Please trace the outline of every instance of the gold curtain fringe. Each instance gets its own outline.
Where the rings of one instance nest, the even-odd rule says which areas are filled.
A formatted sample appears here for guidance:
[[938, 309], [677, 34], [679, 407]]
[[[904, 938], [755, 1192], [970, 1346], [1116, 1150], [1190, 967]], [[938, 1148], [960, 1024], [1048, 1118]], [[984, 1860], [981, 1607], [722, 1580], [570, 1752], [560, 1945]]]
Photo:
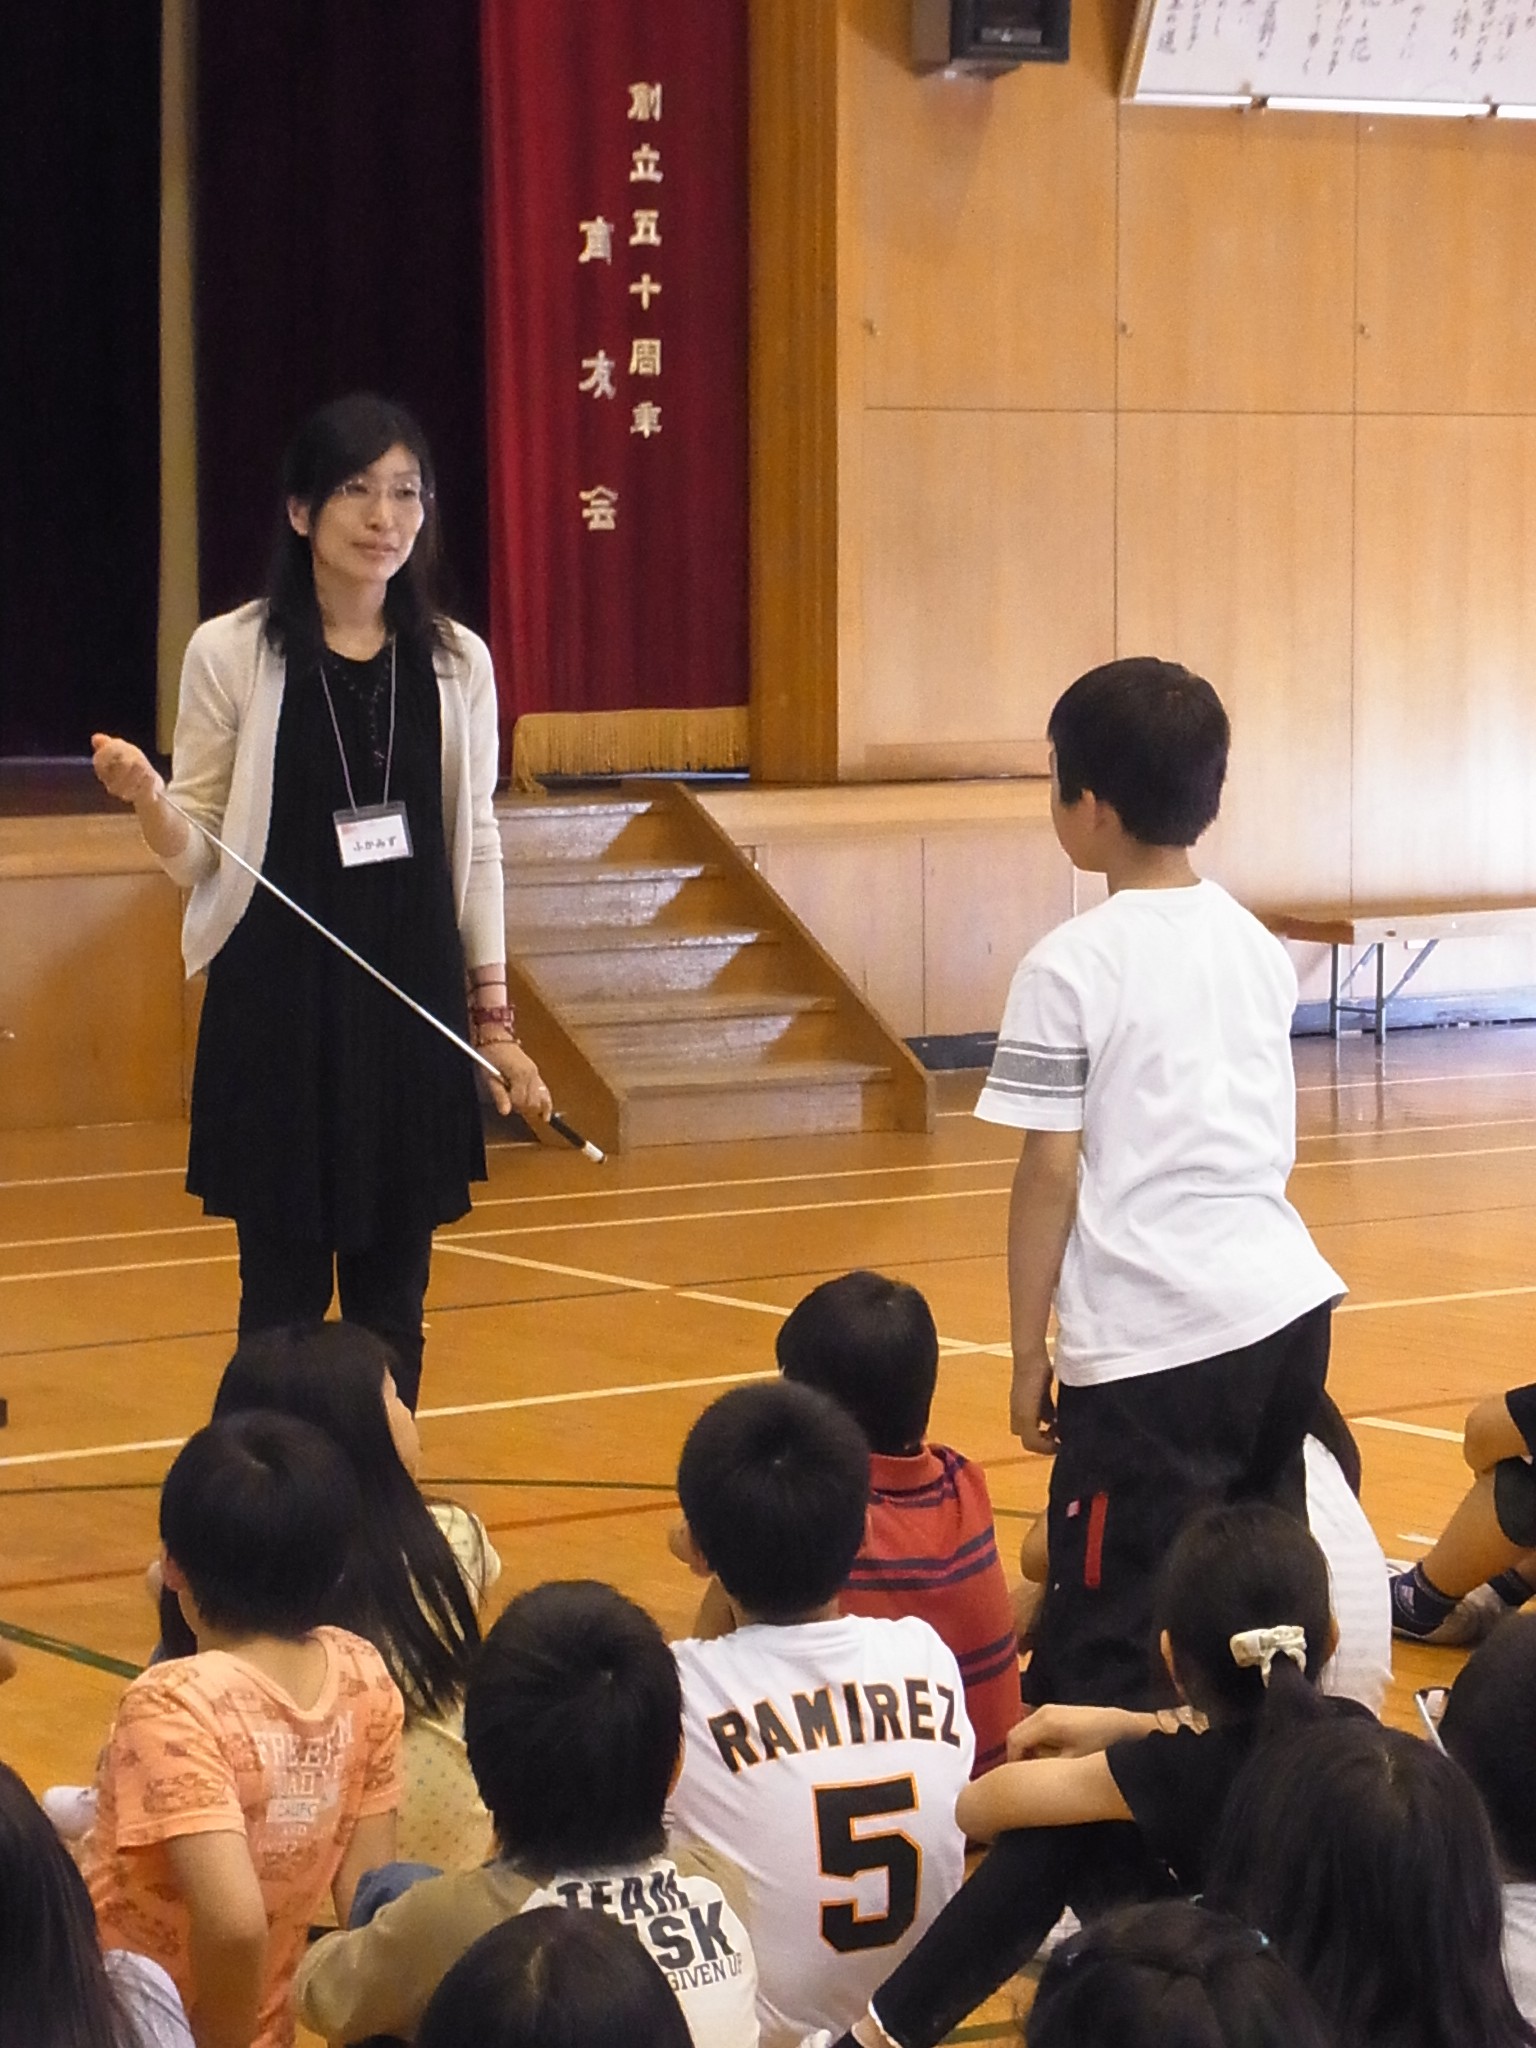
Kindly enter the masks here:
[[748, 767], [748, 711], [745, 705], [671, 710], [647, 709], [569, 713], [530, 713], [519, 717], [514, 725], [511, 780], [514, 789], [531, 790], [547, 774], [572, 777], [652, 772], [704, 772]]

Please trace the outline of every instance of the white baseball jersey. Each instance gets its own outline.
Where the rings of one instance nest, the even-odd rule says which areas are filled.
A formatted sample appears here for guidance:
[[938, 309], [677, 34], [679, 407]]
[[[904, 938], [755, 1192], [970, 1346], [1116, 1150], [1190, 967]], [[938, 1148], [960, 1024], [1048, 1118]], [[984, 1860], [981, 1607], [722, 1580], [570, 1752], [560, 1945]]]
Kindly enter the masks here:
[[964, 1843], [953, 1812], [970, 1774], [975, 1750], [956, 1659], [926, 1622], [846, 1617], [792, 1626], [751, 1625], [715, 1641], [685, 1640], [674, 1645], [683, 1684], [685, 1751], [671, 1809], [679, 1829], [730, 1856], [747, 1878], [750, 1932], [757, 1961], [763, 2048], [787, 2048], [818, 2027], [838, 2034], [862, 2014], [872, 1993], [922, 1934], [962, 1882]]

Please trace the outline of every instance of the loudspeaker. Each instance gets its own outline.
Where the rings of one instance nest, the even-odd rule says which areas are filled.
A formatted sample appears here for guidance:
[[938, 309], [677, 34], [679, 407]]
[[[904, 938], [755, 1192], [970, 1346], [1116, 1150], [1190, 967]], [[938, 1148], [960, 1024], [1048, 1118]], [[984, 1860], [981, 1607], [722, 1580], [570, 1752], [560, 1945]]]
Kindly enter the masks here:
[[1070, 0], [912, 0], [912, 60], [922, 68], [939, 67], [995, 75], [1030, 61], [1065, 62], [1069, 56]]

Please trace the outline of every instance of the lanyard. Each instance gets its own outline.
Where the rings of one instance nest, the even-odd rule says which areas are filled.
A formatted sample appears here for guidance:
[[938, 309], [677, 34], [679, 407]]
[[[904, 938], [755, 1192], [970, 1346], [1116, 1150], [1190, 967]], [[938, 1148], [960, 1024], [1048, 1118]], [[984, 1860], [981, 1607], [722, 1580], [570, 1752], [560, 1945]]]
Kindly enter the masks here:
[[[396, 638], [392, 635], [389, 642], [390, 654], [390, 715], [384, 775], [382, 803], [388, 805], [396, 720]], [[358, 808], [349, 766], [325, 670], [323, 653], [319, 665], [320, 678], [341, 760], [350, 806], [354, 813]]]

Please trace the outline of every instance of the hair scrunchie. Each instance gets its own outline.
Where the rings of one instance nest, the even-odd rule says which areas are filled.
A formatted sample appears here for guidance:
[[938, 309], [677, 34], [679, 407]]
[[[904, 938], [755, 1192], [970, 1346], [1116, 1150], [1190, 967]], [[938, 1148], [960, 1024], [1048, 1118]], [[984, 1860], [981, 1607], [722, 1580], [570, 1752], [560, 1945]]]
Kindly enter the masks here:
[[1230, 1636], [1229, 1645], [1234, 1662], [1240, 1667], [1258, 1667], [1263, 1683], [1268, 1688], [1275, 1656], [1289, 1658], [1305, 1675], [1307, 1654], [1307, 1640], [1304, 1628], [1295, 1624], [1280, 1624], [1273, 1627], [1240, 1631]]

